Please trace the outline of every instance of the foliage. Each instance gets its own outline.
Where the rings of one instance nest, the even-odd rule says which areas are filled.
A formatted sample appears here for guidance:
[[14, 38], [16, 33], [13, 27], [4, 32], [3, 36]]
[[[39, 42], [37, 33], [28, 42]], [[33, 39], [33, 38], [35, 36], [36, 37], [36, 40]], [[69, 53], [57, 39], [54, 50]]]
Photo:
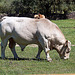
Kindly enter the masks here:
[[65, 14], [65, 16], [68, 12], [73, 11], [75, 11], [75, 1], [73, 0], [6, 0], [8, 1], [4, 0], [0, 0], [0, 12], [3, 13], [4, 12], [8, 14], [21, 14], [21, 16], [26, 16], [26, 15], [30, 16], [30, 14], [41, 13], [45, 15], [47, 17], [48, 17], [53, 13], [58, 13]]
[[13, 0], [1, 0], [0, 3], [0, 13], [7, 13], [8, 14], [10, 12], [11, 8], [11, 4]]

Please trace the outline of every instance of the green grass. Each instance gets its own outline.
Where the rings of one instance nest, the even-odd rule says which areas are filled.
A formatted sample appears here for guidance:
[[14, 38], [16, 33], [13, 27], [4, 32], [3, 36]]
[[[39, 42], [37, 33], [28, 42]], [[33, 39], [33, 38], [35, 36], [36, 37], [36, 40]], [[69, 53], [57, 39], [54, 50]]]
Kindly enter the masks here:
[[[51, 63], [46, 61], [46, 59], [44, 51], [41, 53], [41, 56], [42, 60], [37, 60], [35, 59], [38, 49], [37, 47], [28, 47], [30, 46], [26, 47], [26, 49], [22, 52], [19, 47], [16, 47], [16, 49], [17, 53], [20, 58], [24, 58], [25, 59], [17, 60], [13, 60], [13, 56], [9, 48], [7, 46], [6, 51], [6, 57], [9, 58], [4, 60], [0, 59], [0, 75], [17, 75], [32, 74], [62, 74], [66, 73], [68, 74], [75, 73], [75, 47], [72, 47], [70, 57], [68, 60], [64, 60], [60, 59], [59, 55], [58, 54], [54, 49], [54, 51], [50, 51], [50, 55], [53, 60]], [[75, 25], [75, 21], [73, 20], [52, 20], [53, 22], [57, 24], [64, 34], [67, 40], [68, 39], [73, 43], [71, 44], [75, 44], [75, 29], [71, 27], [74, 27]], [[0, 55], [1, 57], [1, 53], [0, 51]], [[68, 26], [70, 28], [67, 28]], [[65, 26], [66, 28], [64, 28]], [[0, 47], [1, 49], [1, 45]]]
[[75, 27], [75, 19], [68, 19], [64, 20], [52, 20], [52, 22], [56, 23], [60, 28], [63, 27]]
[[53, 60], [51, 63], [46, 61], [45, 58], [45, 54], [43, 51], [41, 55], [42, 60], [37, 61], [39, 60], [33, 60], [33, 57], [34, 59], [37, 53], [37, 49], [39, 48], [34, 47], [36, 48], [31, 47], [27, 47], [24, 51], [25, 52], [20, 51], [20, 48], [18, 47], [16, 47], [16, 52], [17, 50], [18, 55], [20, 58], [24, 58], [24, 60], [12, 60], [13, 56], [9, 48], [7, 46], [6, 53], [6, 57], [8, 58], [12, 58], [10, 60], [8, 59], [4, 60], [0, 59], [0, 75], [4, 74], [9, 75], [16, 75], [20, 74], [18, 75], [29, 74], [54, 74], [55, 73], [57, 74], [61, 73], [59, 74], [68, 73], [75, 73], [75, 57], [74, 59], [75, 55], [74, 53], [75, 53], [74, 47], [72, 47], [71, 56], [70, 54], [70, 59], [66, 60], [61, 60], [57, 52], [55, 51], [50, 51], [50, 55]]

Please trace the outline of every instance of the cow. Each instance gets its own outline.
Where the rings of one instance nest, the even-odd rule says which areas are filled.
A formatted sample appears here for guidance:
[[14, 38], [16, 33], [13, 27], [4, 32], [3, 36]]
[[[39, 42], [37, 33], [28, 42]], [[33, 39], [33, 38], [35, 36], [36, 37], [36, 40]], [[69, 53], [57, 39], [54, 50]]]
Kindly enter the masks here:
[[45, 16], [40, 14], [36, 15], [34, 15], [34, 18], [37, 19], [45, 18]]
[[44, 51], [45, 52], [47, 61], [51, 62], [53, 60], [50, 58], [49, 51], [55, 49], [58, 53], [60, 57], [60, 58], [64, 59], [68, 59], [70, 54], [71, 48], [71, 42], [68, 40], [66, 40], [63, 34], [57, 25], [53, 23], [49, 20], [45, 18], [44, 20], [44, 18], [40, 19], [29, 18], [25, 17], [5, 17], [4, 16], [3, 21], [0, 22], [0, 29], [1, 45], [1, 56], [3, 60], [5, 57], [5, 49], [7, 45], [9, 39], [10, 43], [11, 43], [13, 41], [14, 41], [12, 45], [10, 44], [9, 45], [10, 48], [14, 56], [14, 58], [17, 58], [15, 59], [19, 58], [15, 50], [15, 48], [16, 42], [23, 50], [27, 45], [32, 44], [37, 44], [38, 46], [38, 52], [36, 58], [39, 59], [40, 59], [40, 55], [43, 49]]

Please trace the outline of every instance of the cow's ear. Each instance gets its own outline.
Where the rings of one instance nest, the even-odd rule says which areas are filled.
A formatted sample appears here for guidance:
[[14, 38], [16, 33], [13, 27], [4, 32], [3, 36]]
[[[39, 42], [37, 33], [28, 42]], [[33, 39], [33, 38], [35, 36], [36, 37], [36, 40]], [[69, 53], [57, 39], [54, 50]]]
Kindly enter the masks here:
[[66, 46], [68, 46], [68, 40], [66, 40], [65, 45]]

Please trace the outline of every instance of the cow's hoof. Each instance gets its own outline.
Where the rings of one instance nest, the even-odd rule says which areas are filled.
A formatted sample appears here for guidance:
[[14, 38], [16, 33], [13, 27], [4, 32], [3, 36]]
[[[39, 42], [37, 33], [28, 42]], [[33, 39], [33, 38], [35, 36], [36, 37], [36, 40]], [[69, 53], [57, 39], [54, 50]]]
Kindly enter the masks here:
[[52, 62], [52, 59], [50, 58], [47, 59], [48, 62]]
[[21, 51], [24, 51], [24, 49], [21, 49]]
[[21, 58], [17, 57], [19, 58], [14, 58], [14, 60], [19, 60]]
[[4, 59], [8, 59], [5, 57], [1, 57], [1, 59], [6, 60]]
[[37, 60], [41, 60], [41, 58], [40, 57], [36, 57]]

